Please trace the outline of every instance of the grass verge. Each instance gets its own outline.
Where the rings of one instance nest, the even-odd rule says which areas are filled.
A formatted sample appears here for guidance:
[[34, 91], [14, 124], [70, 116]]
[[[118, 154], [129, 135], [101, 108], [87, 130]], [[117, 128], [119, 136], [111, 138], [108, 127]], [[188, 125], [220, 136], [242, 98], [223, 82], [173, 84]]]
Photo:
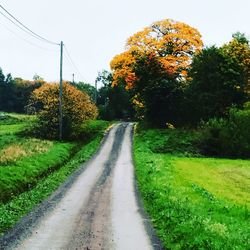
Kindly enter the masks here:
[[[134, 156], [136, 168], [136, 172], [139, 188], [143, 198], [145, 207], [151, 218], [159, 236], [163, 243], [166, 249], [248, 249], [250, 242], [250, 231], [249, 227], [250, 217], [250, 201], [249, 197], [250, 187], [249, 175], [250, 167], [250, 160], [236, 160], [205, 158], [199, 158], [185, 157], [186, 154], [190, 155], [193, 151], [192, 145], [190, 150], [186, 148], [181, 149], [177, 146], [187, 140], [184, 137], [178, 137], [180, 131], [174, 130], [149, 130], [137, 129], [134, 141]], [[169, 137], [173, 137], [176, 132], [175, 143], [169, 146], [174, 153], [170, 154], [157, 153], [156, 148], [164, 148]], [[152, 136], [153, 133], [158, 136]], [[181, 140], [178, 144], [177, 140]]]
[[[2, 199], [0, 206], [0, 235], [15, 224], [21, 217], [31, 211], [33, 207], [45, 199], [63, 183], [67, 178], [71, 174], [79, 167], [79, 165], [89, 159], [97, 150], [103, 137], [104, 132], [110, 124], [110, 122], [102, 121], [89, 121], [82, 127], [82, 135], [86, 134], [87, 136], [84, 141], [62, 143], [49, 141], [49, 149], [44, 152], [31, 152], [32, 156], [20, 156], [13, 164], [13, 166], [7, 164], [0, 166], [1, 194], [4, 187], [5, 195], [7, 191], [11, 193], [11, 198], [7, 200]], [[10, 145], [21, 143], [22, 140], [24, 145], [28, 144], [29, 138], [21, 138], [14, 132], [6, 132], [3, 137], [6, 139], [12, 138], [7, 144], [9, 148]], [[47, 143], [47, 141], [41, 140], [41, 143]], [[18, 185], [24, 189], [22, 190], [18, 189]], [[71, 154], [73, 148], [75, 154]], [[30, 145], [26, 148], [30, 150]], [[5, 150], [2, 146], [0, 150]], [[20, 190], [17, 192], [14, 190]], [[2, 138], [1, 136], [0, 143]]]

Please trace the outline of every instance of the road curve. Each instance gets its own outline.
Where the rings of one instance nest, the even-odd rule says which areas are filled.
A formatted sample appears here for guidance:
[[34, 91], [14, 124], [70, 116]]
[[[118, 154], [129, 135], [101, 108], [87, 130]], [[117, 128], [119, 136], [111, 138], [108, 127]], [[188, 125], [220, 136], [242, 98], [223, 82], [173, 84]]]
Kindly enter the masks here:
[[149, 222], [144, 215], [137, 196], [132, 159], [132, 133], [133, 125], [130, 123], [122, 123], [114, 126], [107, 135], [101, 147], [95, 156], [77, 172], [46, 201], [40, 205], [37, 209], [25, 217], [10, 231], [0, 239], [0, 249], [40, 250], [57, 249], [76, 249], [97, 250], [102, 249], [135, 250], [162, 249], [154, 234]]

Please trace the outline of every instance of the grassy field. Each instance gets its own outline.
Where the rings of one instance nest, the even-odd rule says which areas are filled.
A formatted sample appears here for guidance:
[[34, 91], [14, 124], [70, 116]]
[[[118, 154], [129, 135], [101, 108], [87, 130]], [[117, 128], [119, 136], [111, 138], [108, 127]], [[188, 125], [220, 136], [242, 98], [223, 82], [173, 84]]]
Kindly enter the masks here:
[[0, 119], [0, 235], [7, 229], [13, 225], [19, 218], [31, 210], [37, 204], [47, 197], [82, 163], [90, 158], [97, 149], [103, 136], [104, 132], [111, 123], [102, 121], [89, 121], [82, 125], [81, 141], [73, 142], [62, 142], [45, 140], [24, 136], [20, 132], [24, 131], [35, 121], [35, 117], [26, 116], [22, 115], [8, 114], [7, 119]]
[[134, 142], [134, 154], [136, 166], [136, 172], [140, 190], [143, 198], [146, 209], [152, 219], [157, 232], [163, 243], [166, 249], [249, 249], [250, 243], [250, 160], [237, 160], [206, 158], [200, 156], [199, 151], [195, 144], [196, 133], [174, 130], [155, 130], [137, 129]]

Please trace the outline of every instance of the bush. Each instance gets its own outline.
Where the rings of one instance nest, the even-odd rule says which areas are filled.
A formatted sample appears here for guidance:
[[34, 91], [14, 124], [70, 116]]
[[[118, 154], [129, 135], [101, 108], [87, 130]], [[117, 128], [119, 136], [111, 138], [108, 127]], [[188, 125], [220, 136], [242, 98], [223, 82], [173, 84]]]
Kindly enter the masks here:
[[[69, 84], [65, 82], [63, 85], [63, 96], [62, 100], [63, 114], [63, 138], [69, 138], [78, 134], [81, 125], [85, 120], [94, 119], [97, 117], [98, 113], [96, 106], [92, 103], [89, 96], [85, 93], [77, 89]], [[32, 94], [31, 100], [31, 104], [35, 107], [38, 114], [38, 127], [35, 132], [44, 137], [49, 138], [58, 138], [59, 130], [59, 84], [52, 84], [46, 83], [41, 87], [35, 90]]]
[[227, 156], [235, 158], [236, 157], [246, 158], [250, 157], [250, 113], [249, 104], [246, 104], [244, 110], [239, 110], [235, 108], [230, 109], [228, 119], [212, 119], [210, 120], [202, 126], [202, 135], [200, 139], [200, 146], [204, 154], [215, 156]]

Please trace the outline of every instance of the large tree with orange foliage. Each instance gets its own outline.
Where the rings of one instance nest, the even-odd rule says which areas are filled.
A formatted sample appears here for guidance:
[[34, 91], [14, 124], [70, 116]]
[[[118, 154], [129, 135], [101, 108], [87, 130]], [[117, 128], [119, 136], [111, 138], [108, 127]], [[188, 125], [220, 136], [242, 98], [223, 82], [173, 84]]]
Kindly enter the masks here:
[[[113, 72], [113, 85], [123, 84], [127, 90], [131, 90], [134, 94], [134, 103], [138, 109], [144, 109], [144, 114], [148, 120], [158, 120], [160, 126], [165, 122], [171, 122], [171, 117], [170, 106], [173, 101], [174, 96], [182, 86], [186, 79], [188, 71], [194, 55], [201, 50], [203, 45], [200, 33], [194, 28], [186, 24], [169, 19], [166, 19], [155, 23], [130, 37], [127, 41], [125, 52], [114, 57], [110, 64]], [[158, 112], [162, 110], [164, 108], [164, 112]], [[158, 95], [157, 97], [152, 95]]]

